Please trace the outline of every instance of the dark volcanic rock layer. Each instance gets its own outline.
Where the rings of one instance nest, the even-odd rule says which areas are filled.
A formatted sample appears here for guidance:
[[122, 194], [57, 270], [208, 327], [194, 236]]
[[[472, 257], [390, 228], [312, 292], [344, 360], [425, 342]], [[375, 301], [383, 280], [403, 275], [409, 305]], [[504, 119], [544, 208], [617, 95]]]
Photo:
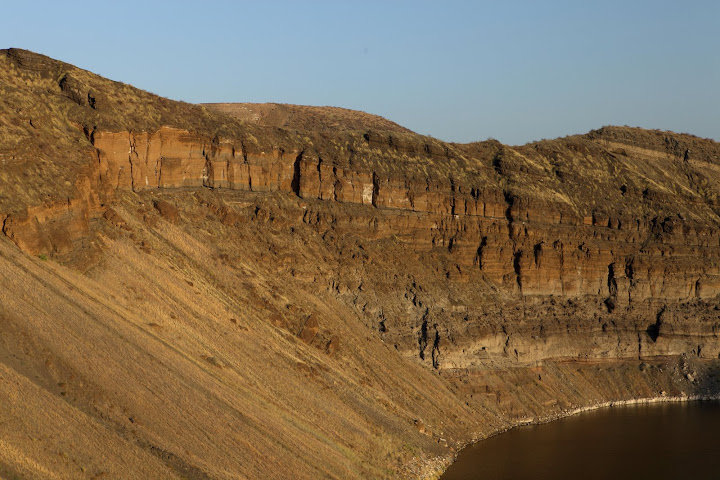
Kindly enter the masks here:
[[[6, 274], [0, 314], [5, 341], [1, 359], [9, 406], [31, 394], [29, 421], [21, 422], [11, 407], [8, 428], [39, 438], [58, 427], [88, 441], [74, 446], [65, 438], [39, 440], [66, 460], [28, 448], [25, 437], [6, 441], [0, 471], [27, 477], [92, 475], [135, 468], [137, 475], [202, 478], [281, 477], [288, 467], [304, 478], [421, 476], [442, 468], [458, 446], [520, 421], [541, 420], [604, 401], [668, 395], [715, 394], [720, 322], [720, 144], [690, 135], [610, 126], [583, 135], [513, 147], [491, 141], [459, 145], [417, 135], [378, 117], [337, 109], [223, 104], [196, 106], [166, 100], [30, 52], [11, 50], [0, 52], [0, 213], [5, 240], [0, 243]], [[109, 451], [140, 459], [134, 467], [100, 459], [87, 445], [109, 437]], [[65, 423], [42, 415], [47, 411], [69, 418]], [[93, 366], [111, 364], [103, 373]]]

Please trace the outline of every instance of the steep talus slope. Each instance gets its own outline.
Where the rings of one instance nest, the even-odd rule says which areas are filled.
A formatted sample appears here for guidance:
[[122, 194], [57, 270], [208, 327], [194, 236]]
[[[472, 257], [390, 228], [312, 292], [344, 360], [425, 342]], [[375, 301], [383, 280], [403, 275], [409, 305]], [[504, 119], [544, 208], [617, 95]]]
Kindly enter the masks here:
[[0, 217], [3, 221], [0, 368], [2, 398], [0, 475], [70, 478], [131, 471], [133, 477], [236, 478], [286, 478], [288, 470], [299, 478], [414, 478], [440, 471], [459, 446], [520, 422], [544, 420], [605, 401], [660, 396], [707, 395], [717, 393], [720, 274], [720, 144], [692, 136], [611, 126], [583, 135], [513, 147], [494, 141], [455, 145], [415, 134], [379, 117], [341, 109], [249, 104], [191, 105], [164, 99], [28, 51], [0, 51]]

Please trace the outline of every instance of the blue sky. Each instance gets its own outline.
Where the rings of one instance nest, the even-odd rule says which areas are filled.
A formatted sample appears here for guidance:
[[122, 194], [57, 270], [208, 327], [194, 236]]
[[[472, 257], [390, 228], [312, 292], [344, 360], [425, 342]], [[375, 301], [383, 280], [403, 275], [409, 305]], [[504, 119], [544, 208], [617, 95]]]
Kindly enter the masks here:
[[17, 47], [36, 51], [106, 76], [170, 98], [192, 102], [272, 102], [340, 106], [382, 115], [415, 131], [449, 141], [465, 142], [493, 137], [509, 145], [579, 133], [610, 124], [667, 129], [720, 140], [720, 2], [714, 1], [467, 1], [257, 1], [156, 2], [150, 0], [115, 2], [6, 2], [0, 18], [0, 48]]

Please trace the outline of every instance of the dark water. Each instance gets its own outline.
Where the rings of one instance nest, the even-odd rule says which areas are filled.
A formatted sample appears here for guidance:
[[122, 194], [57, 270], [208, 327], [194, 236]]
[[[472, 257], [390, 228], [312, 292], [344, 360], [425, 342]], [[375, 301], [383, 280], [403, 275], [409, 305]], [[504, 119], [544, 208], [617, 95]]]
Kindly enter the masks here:
[[690, 402], [614, 407], [588, 412], [542, 425], [520, 427], [480, 442], [463, 450], [456, 461], [440, 480], [501, 479], [694, 479], [720, 479], [720, 402]]

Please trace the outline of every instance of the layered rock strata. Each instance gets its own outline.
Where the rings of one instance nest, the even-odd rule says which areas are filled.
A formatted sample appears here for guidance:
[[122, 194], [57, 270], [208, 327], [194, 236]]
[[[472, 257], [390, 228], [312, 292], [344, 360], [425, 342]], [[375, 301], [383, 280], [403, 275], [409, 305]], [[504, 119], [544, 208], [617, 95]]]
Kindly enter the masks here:
[[[720, 348], [712, 342], [706, 347], [705, 334], [715, 339], [713, 315], [699, 313], [694, 325], [708, 317], [707, 325], [688, 328], [673, 319], [671, 311], [693, 302], [704, 305], [720, 293], [720, 234], [716, 224], [687, 219], [683, 215], [643, 217], [585, 211], [572, 204], [504, 192], [496, 185], [465, 185], [450, 179], [443, 181], [421, 180], [339, 166], [299, 149], [254, 152], [231, 140], [212, 139], [175, 128], [162, 128], [154, 133], [94, 132], [91, 137], [96, 153], [89, 176], [76, 182], [78, 196], [65, 204], [29, 208], [26, 218], [7, 217], [2, 230], [20, 247], [32, 253], [71, 251], [74, 243], [88, 235], [90, 221], [119, 190], [141, 191], [205, 188], [260, 192], [284, 192], [304, 199], [359, 205], [352, 221], [339, 215], [331, 221], [376, 241], [390, 237], [402, 239], [413, 252], [447, 251], [447, 259], [454, 264], [446, 276], [467, 281], [471, 272], [493, 290], [523, 301], [523, 315], [531, 323], [524, 334], [484, 336], [471, 329], [462, 333], [481, 349], [467, 358], [499, 355], [529, 362], [551, 357], [668, 355], [696, 351], [698, 355], [717, 356]], [[576, 314], [572, 330], [586, 334], [578, 340], [563, 339], [570, 346], [562, 348], [551, 338], [558, 325], [548, 324], [543, 314], [549, 297], [562, 303], [574, 298], [600, 305]], [[444, 359], [452, 365], [467, 365], [460, 354], [445, 348]], [[304, 223], [319, 223], [311, 208], [304, 214]], [[478, 308], [467, 303], [459, 307], [466, 317]], [[525, 331], [524, 320], [513, 319], [512, 330]], [[653, 150], [638, 150], [635, 155], [652, 157]], [[412, 343], [409, 338], [397, 338], [400, 344]], [[616, 327], [618, 317], [629, 327]], [[523, 337], [544, 339], [540, 341], [518, 340]]]

